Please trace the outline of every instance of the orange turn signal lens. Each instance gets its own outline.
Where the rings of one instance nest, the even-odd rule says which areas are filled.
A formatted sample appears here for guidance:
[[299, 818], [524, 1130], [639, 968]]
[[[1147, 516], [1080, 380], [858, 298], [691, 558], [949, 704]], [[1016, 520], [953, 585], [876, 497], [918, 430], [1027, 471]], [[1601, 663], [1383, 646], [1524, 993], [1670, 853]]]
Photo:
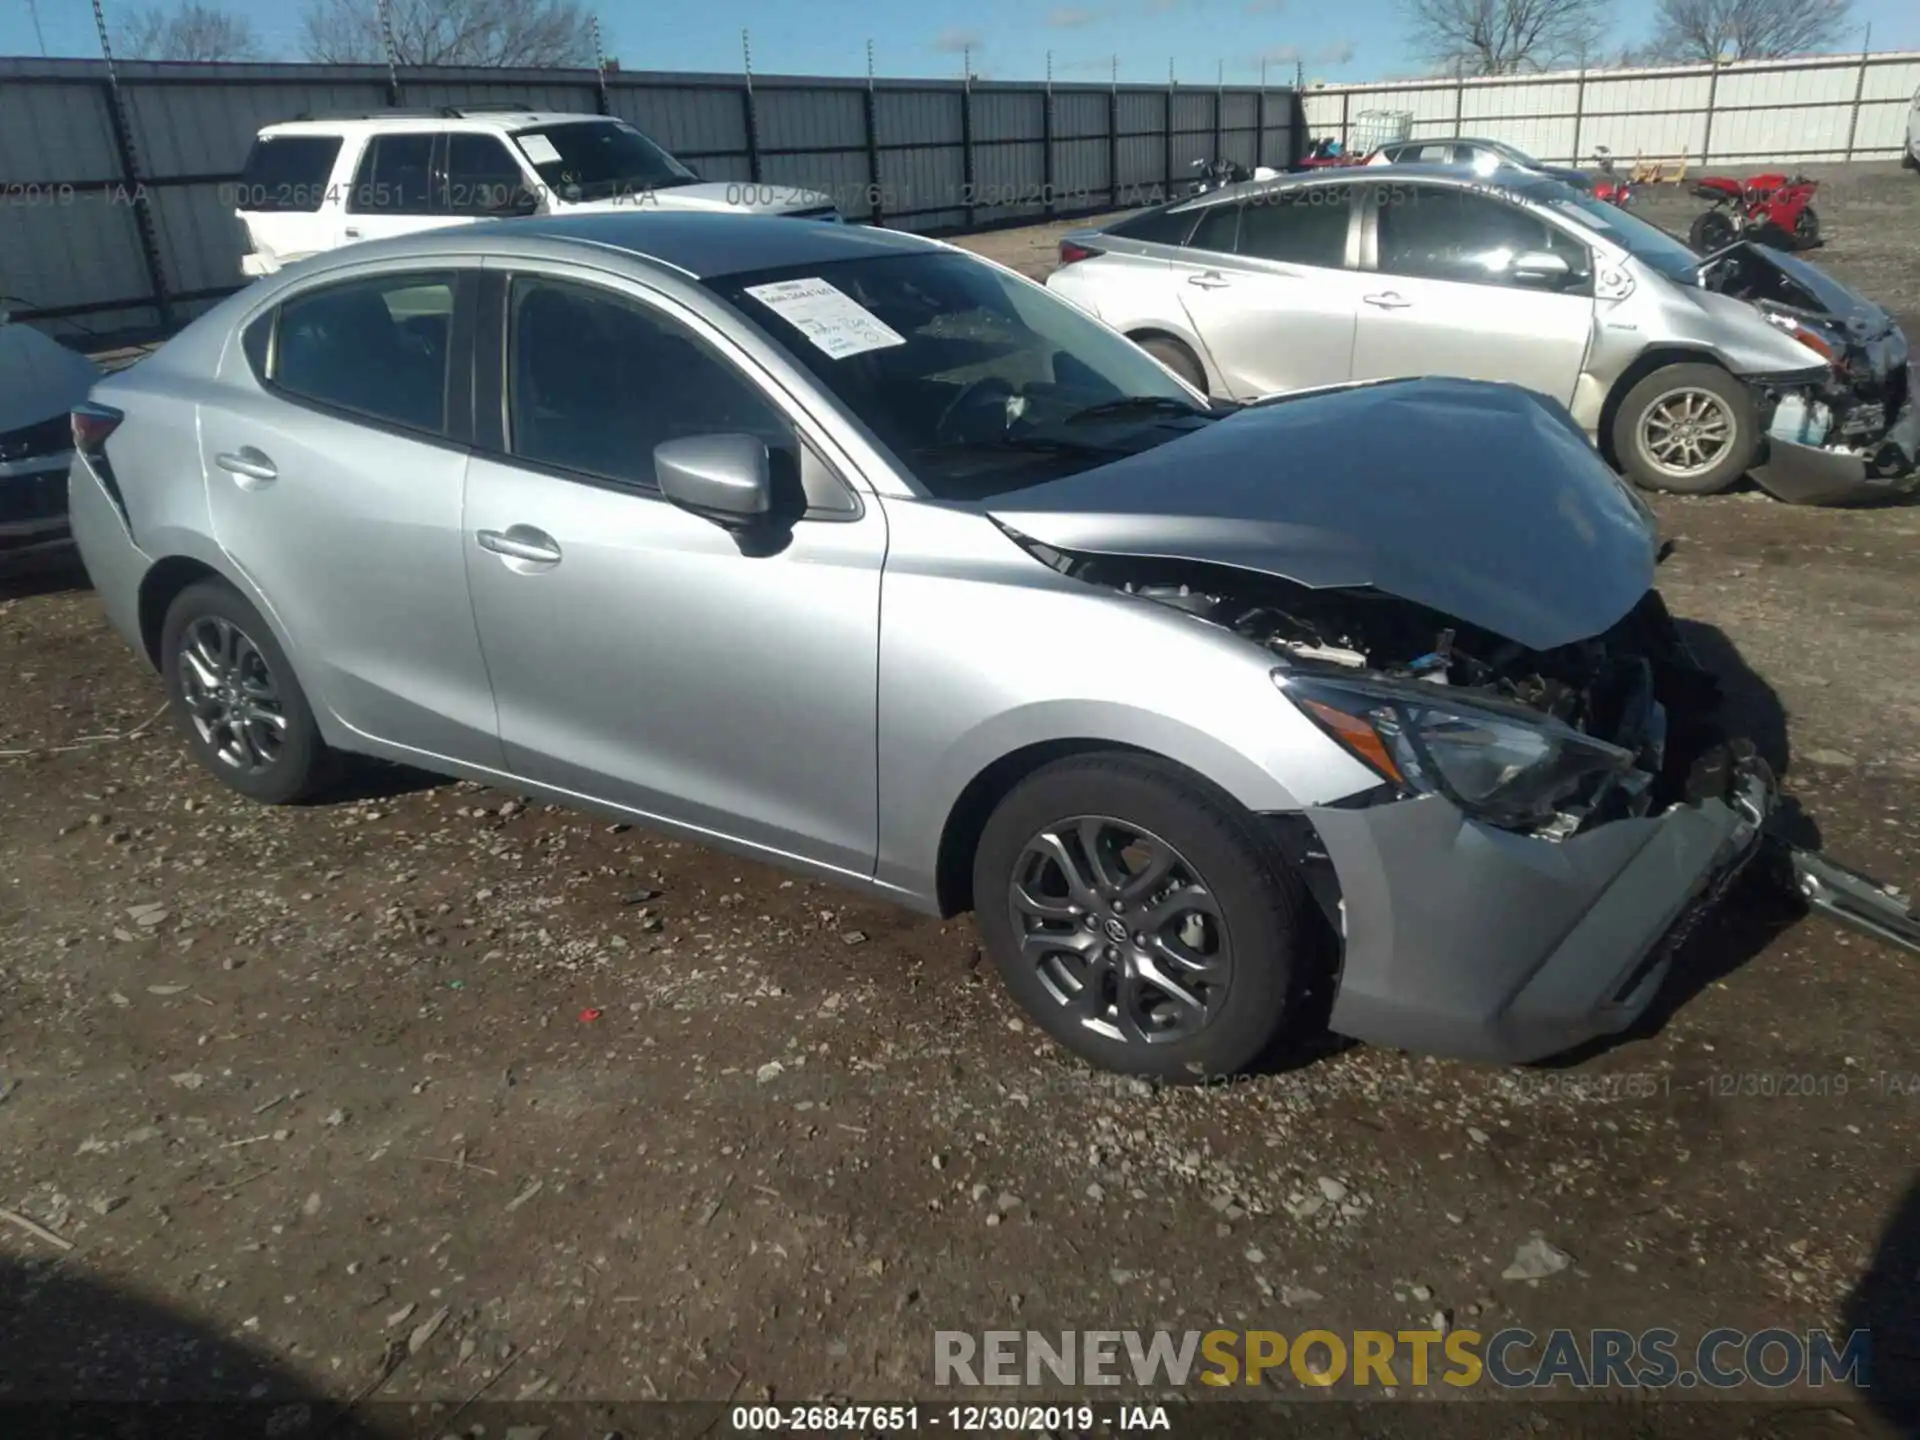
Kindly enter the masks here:
[[1397, 785], [1406, 786], [1406, 781], [1373, 726], [1364, 720], [1311, 697], [1299, 696], [1298, 702], [1312, 713], [1331, 734], [1362, 760]]

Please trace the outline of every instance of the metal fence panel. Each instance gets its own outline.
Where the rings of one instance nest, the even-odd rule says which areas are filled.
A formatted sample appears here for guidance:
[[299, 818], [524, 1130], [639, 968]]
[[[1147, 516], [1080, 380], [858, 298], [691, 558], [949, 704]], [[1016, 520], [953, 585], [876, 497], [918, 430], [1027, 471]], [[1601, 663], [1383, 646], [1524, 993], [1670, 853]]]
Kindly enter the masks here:
[[1407, 112], [1415, 137], [1465, 133], [1506, 141], [1552, 162], [1590, 164], [1593, 146], [1604, 143], [1622, 157], [1686, 157], [1696, 164], [1894, 159], [1901, 153], [1911, 96], [1920, 85], [1920, 52], [1906, 51], [1784, 60], [1504, 77], [1316, 87], [1302, 98], [1308, 133], [1354, 137], [1356, 117], [1368, 110]]
[[[439, 69], [398, 73], [399, 100], [410, 108], [487, 103], [578, 113], [605, 111], [634, 123], [713, 180], [825, 190], [852, 220], [877, 216], [881, 223], [922, 230], [953, 229], [1147, 203], [1162, 196], [1171, 154], [1176, 181], [1185, 181], [1191, 160], [1222, 154], [1246, 163], [1290, 163], [1298, 129], [1293, 92], [1086, 85], [875, 81], [799, 76], [745, 76]], [[310, 113], [380, 112], [392, 98], [389, 72], [378, 66], [124, 64], [115, 91], [100, 62], [0, 59], [0, 201], [13, 201], [0, 230], [0, 281], [27, 304], [23, 316], [50, 325], [143, 329], [177, 322], [239, 286], [242, 237], [229, 189], [260, 126]], [[26, 187], [51, 181], [71, 185], [37, 207], [19, 200]]]

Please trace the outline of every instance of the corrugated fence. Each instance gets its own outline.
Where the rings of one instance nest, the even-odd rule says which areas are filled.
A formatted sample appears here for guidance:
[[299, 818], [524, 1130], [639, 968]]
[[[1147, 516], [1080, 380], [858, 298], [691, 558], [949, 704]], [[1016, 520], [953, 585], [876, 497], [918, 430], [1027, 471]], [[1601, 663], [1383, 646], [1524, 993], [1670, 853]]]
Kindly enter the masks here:
[[121, 63], [111, 78], [103, 62], [0, 58], [0, 289], [18, 314], [56, 332], [76, 328], [118, 333], [170, 327], [238, 286], [243, 239], [230, 192], [258, 127], [302, 114], [511, 102], [545, 110], [610, 114], [629, 120], [712, 180], [824, 190], [851, 219], [922, 231], [953, 232], [1151, 203], [1187, 179], [1193, 160], [1222, 156], [1247, 164], [1288, 165], [1299, 153], [1298, 103], [1290, 90], [840, 79], [618, 72], [443, 70], [389, 72], [378, 67]]
[[1898, 159], [1920, 80], [1920, 52], [1883, 52], [1790, 60], [1623, 70], [1551, 72], [1533, 75], [1315, 87], [1302, 96], [1309, 134], [1336, 134], [1347, 140], [1360, 114], [1379, 111], [1410, 112], [1412, 137], [1468, 135], [1508, 142], [1548, 162], [1590, 166], [1595, 146], [1608, 146], [1616, 157], [1685, 158], [1698, 165]]

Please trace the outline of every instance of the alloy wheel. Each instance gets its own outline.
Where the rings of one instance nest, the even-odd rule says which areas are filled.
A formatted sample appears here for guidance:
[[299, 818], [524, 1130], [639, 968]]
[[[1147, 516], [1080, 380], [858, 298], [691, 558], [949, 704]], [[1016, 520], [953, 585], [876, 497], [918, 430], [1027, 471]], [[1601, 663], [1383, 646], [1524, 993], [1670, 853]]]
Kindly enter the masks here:
[[1638, 431], [1641, 450], [1656, 471], [1671, 478], [1686, 479], [1702, 475], [1721, 462], [1736, 439], [1737, 422], [1725, 399], [1705, 389], [1683, 387], [1659, 396], [1643, 411]]
[[192, 620], [181, 640], [178, 671], [181, 695], [197, 733], [222, 764], [242, 773], [256, 774], [270, 769], [279, 759], [285, 741], [288, 722], [274, 676], [258, 646], [242, 629], [223, 616], [207, 615]]
[[1032, 965], [1046, 992], [1085, 1028], [1123, 1043], [1153, 1045], [1186, 1039], [1208, 1025], [1225, 1000], [1232, 974], [1232, 954], [1219, 902], [1196, 869], [1165, 840], [1112, 817], [1079, 816], [1056, 823], [1032, 837], [1021, 852], [1009, 888], [1009, 905], [1022, 957]]

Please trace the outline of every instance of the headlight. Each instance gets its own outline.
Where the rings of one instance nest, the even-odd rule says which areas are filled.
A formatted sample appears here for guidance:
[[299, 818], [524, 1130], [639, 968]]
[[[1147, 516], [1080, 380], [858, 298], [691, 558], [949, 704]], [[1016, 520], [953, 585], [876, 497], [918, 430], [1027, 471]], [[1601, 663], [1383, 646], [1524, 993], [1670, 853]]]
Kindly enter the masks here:
[[1412, 682], [1401, 685], [1312, 677], [1275, 669], [1273, 679], [1283, 693], [1337, 743], [1387, 781], [1412, 794], [1441, 794], [1478, 819], [1514, 829], [1545, 825], [1571, 805], [1583, 807], [1598, 798], [1606, 781], [1633, 768], [1631, 752], [1595, 739], [1547, 716], [1458, 701], [1444, 686]]

